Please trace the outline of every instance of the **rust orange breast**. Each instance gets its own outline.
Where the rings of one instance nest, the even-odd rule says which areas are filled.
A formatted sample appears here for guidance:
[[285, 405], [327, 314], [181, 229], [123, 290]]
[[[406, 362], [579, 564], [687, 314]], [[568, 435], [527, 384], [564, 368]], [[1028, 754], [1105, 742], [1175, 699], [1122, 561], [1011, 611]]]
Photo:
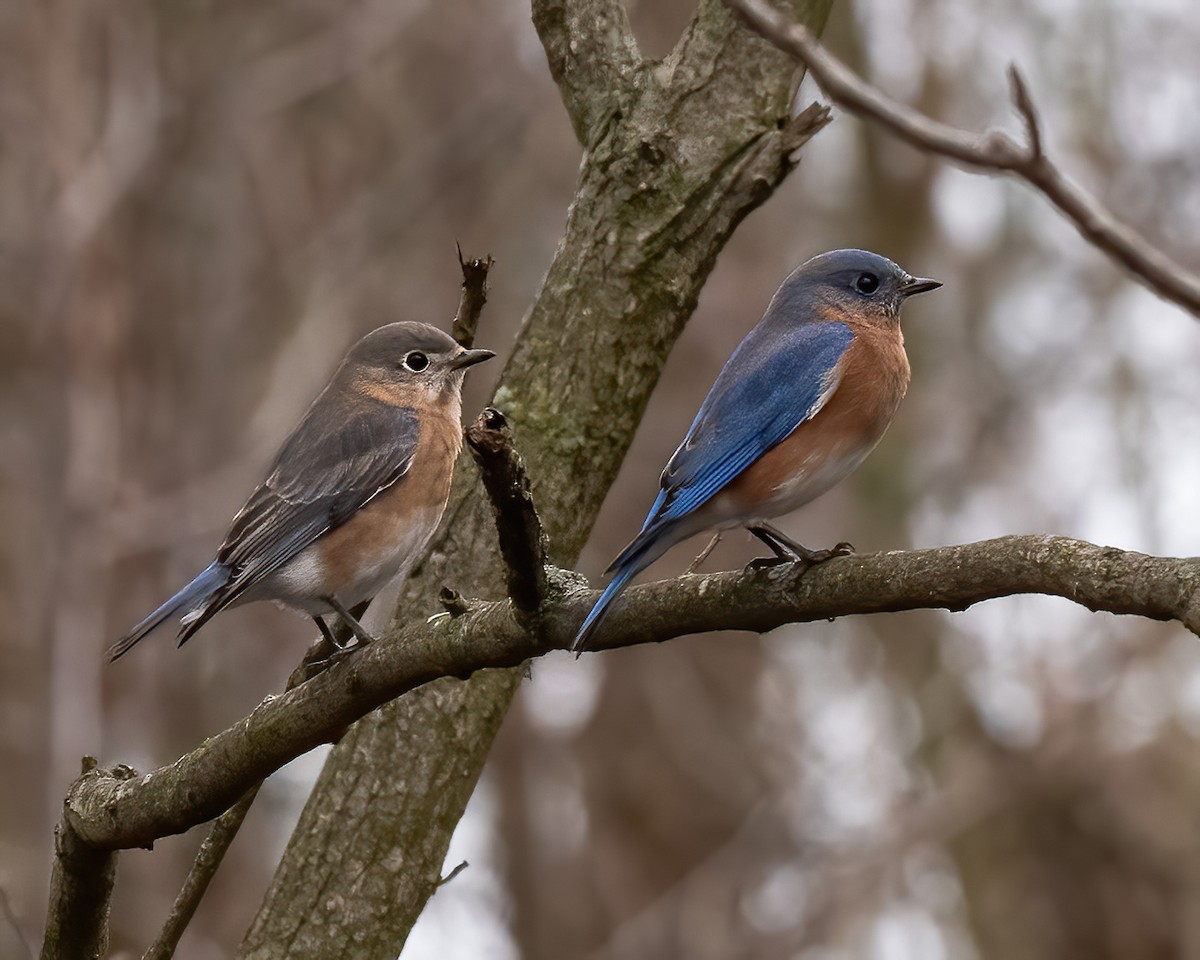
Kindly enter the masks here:
[[436, 529], [448, 499], [454, 464], [462, 444], [462, 430], [456, 408], [423, 417], [418, 442], [410, 469], [393, 485], [380, 493], [341, 526], [324, 535], [316, 544], [327, 584], [344, 603], [353, 604], [372, 595], [420, 553]]
[[840, 383], [824, 407], [730, 482], [724, 493], [734, 511], [746, 516], [761, 508], [763, 519], [793, 510], [824, 492], [854, 470], [883, 436], [906, 392], [910, 370], [899, 329], [855, 325], [855, 337], [842, 362]]

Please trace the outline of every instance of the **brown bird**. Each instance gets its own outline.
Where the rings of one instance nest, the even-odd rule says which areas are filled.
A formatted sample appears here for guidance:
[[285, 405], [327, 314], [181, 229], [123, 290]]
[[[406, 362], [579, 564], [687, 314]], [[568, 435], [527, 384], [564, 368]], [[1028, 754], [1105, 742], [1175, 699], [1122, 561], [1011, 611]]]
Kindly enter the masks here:
[[399, 322], [380, 327], [357, 342], [279, 451], [267, 476], [237, 514], [212, 563], [108, 650], [108, 658], [114, 661], [166, 620], [180, 616], [180, 646], [224, 608], [267, 599], [309, 614], [329, 641], [340, 647], [324, 617], [340, 616], [362, 644], [372, 640], [350, 609], [370, 600], [385, 583], [408, 569], [432, 537], [447, 503], [454, 464], [462, 444], [461, 391], [466, 368], [495, 356], [491, 351], [463, 348], [444, 332], [423, 323]]

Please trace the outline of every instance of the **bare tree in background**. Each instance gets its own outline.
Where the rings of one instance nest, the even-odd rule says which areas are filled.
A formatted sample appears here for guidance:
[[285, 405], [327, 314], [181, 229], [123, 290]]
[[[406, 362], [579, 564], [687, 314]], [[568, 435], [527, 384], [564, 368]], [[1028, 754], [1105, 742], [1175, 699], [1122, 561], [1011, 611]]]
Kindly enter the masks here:
[[[1155, 756], [1113, 761], [1100, 701], [1059, 697], [1054, 676], [1040, 679], [1045, 730], [1023, 742], [982, 694], [981, 668], [939, 663], [944, 620], [882, 619], [818, 646], [781, 681], [779, 655], [760, 642], [708, 640], [626, 651], [551, 674], [589, 705], [522, 698], [496, 750], [492, 824], [502, 839], [514, 949], [527, 956], [792, 956], [810, 946], [847, 949], [883, 938], [921, 956], [975, 949], [987, 956], [1173, 956], [1186, 940], [1186, 828], [1172, 829], [1130, 783], [1161, 783], [1177, 738], [1160, 735]], [[12, 593], [16, 610], [52, 610], [50, 683], [51, 723], [10, 731], [23, 757], [45, 736], [54, 799], [100, 717], [98, 650], [148, 596], [129, 598], [136, 556], [160, 551], [182, 517], [201, 535], [239, 491], [241, 466], [213, 475], [211, 450], [268, 448], [275, 413], [239, 417], [255, 403], [299, 404], [307, 391], [292, 371], [328, 350], [330, 317], [351, 314], [359, 330], [394, 317], [390, 239], [413, 204], [413, 183], [456, 182], [435, 217], [479, 213], [481, 193], [457, 184], [464, 170], [486, 170], [519, 124], [500, 102], [472, 113], [470, 92], [435, 94], [410, 130], [446, 125], [459, 134], [416, 145], [401, 168], [378, 117], [394, 111], [394, 91], [423, 82], [453, 35], [455, 58], [495, 56], [485, 8], [450, 24], [403, 5], [364, 4], [349, 14], [295, 10], [289, 46], [271, 46], [264, 13], [230, 9], [209, 20], [138, 7], [138, 16], [29, 9], [10, 16], [27, 35], [52, 38], [45, 57], [23, 68], [38, 79], [59, 125], [44, 139], [53, 158], [20, 209], [45, 208], [35, 275], [8, 268], [14, 313], [50, 318], [29, 386], [63, 436], [66, 455], [23, 458], [21, 488], [47, 498], [41, 512], [12, 510], [13, 528], [50, 557], [51, 576]], [[534, 16], [585, 158], [566, 232], [496, 393], [527, 459], [554, 564], [573, 565], [666, 357], [731, 229], [790, 171], [793, 151], [824, 121], [819, 111], [790, 118], [796, 66], [706, 2], [663, 62], [643, 58], [619, 3], [537, 4]], [[523, 672], [512, 667], [426, 685], [355, 725], [329, 758], [241, 951], [248, 956], [394, 956], [438, 881], [447, 845]], [[1055, 591], [1097, 608], [1195, 622], [1191, 565], [1031, 538], [942, 552], [862, 558], [781, 593], [733, 576], [703, 581], [729, 599], [729, 620], [714, 619], [694, 584], [677, 597], [638, 594], [696, 624], [735, 623], [738, 599], [782, 622], [829, 613], [966, 603], [1019, 589]], [[422, 647], [410, 624], [437, 609], [443, 583], [470, 598], [505, 594], [488, 506], [465, 471], [447, 533], [403, 595], [397, 626], [415, 653], [365, 661], [399, 691], [419, 679], [534, 654], [498, 608], [470, 608], [454, 658]], [[228, 723], [211, 690], [238, 670], [211, 637], [200, 684], [169, 663], [146, 659], [128, 684], [112, 753], [154, 758], [193, 746], [196, 730], [163, 745], [138, 729], [186, 713], [205, 734]], [[857, 199], [875, 217], [850, 240], [913, 264], [931, 255], [937, 172], [927, 160], [899, 165], [871, 132], [869, 190]], [[861, 482], [874, 545], [899, 546], [917, 525], [894, 480], [922, 471], [893, 445], [881, 449]], [[117, 887], [118, 944], [146, 943], [171, 896], [139, 879], [125, 854]], [[332, 735], [329, 727], [288, 725], [291, 706], [367, 710], [329, 677], [254, 714], [297, 743]], [[953, 434], [980, 416], [1019, 417], [1019, 399], [985, 380], [945, 395], [973, 398], [926, 420]], [[225, 867], [195, 924], [233, 943], [250, 879]], [[726, 288], [725, 317], [706, 328], [716, 362], [754, 317], [742, 283]], [[550, 595], [545, 635], [562, 641], [587, 597]], [[212, 76], [202, 27], [238, 38], [228, 54], [245, 68]], [[741, 258], [742, 276], [768, 292], [783, 273], [763, 247]], [[887, 730], [866, 746], [843, 732], [838, 754], [862, 756], [860, 779], [830, 773], [838, 730]], [[156, 237], [175, 216], [201, 256], [168, 262]], [[69, 817], [60, 862], [111, 870], [115, 858], [73, 844]], [[383, 55], [403, 30], [427, 35], [428, 46], [402, 68]], [[194, 311], [204, 322], [178, 326], [173, 356], [154, 332], [163, 313]], [[133, 780], [106, 830], [148, 813]], [[216, 739], [247, 787], [243, 733]], [[179, 409], [157, 409], [146, 370], [172, 384]], [[107, 891], [93, 888], [93, 939], [107, 937]], [[122, 782], [97, 772], [73, 795], [83, 803]], [[841, 704], [874, 717], [832, 725], [822, 711]], [[273, 824], [281, 801], [267, 790], [252, 815]], [[972, 460], [983, 470], [996, 441], [977, 432]], [[935, 359], [943, 344], [918, 332], [913, 353]], [[273, 358], [269, 382], [231, 374]], [[185, 575], [191, 554], [156, 576], [160, 586]], [[163, 472], [193, 485], [155, 498]], [[827, 10], [799, 5], [793, 15], [819, 28]], [[17, 129], [24, 102], [10, 95], [5, 123]], [[651, 490], [658, 453], [648, 455], [639, 490]], [[246, 650], [277, 677], [285, 659]], [[216, 144], [228, 138], [241, 145], [232, 169]], [[826, 700], [804, 686], [805, 675], [826, 677]], [[921, 105], [940, 114], [936, 77]], [[120, 64], [95, 88], [95, 62]], [[276, 680], [245, 689], [241, 711]], [[1186, 810], [1187, 785], [1177, 786], [1171, 809]], [[696, 395], [676, 399], [683, 427]], [[177, 430], [190, 421], [204, 428], [181, 443]], [[433, 901], [456, 895], [471, 869]], [[989, 586], [954, 581], [963, 568]], [[161, 450], [187, 461], [165, 470]], [[172, 814], [185, 827], [191, 797]], [[211, 396], [222, 373], [235, 388]], [[923, 431], [900, 423], [912, 447]], [[499, 224], [517, 205], [489, 211]]]

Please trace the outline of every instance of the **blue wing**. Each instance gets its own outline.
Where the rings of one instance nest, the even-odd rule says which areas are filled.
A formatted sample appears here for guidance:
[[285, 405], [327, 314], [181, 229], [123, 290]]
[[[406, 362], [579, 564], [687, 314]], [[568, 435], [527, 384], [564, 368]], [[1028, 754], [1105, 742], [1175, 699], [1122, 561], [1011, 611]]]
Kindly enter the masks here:
[[700, 409], [683, 443], [675, 452], [661, 476], [662, 488], [637, 538], [609, 569], [621, 566], [623, 557], [643, 537], [694, 512], [761, 456], [788, 436], [799, 424], [815, 415], [836, 388], [840, 378], [840, 362], [855, 336], [845, 323], [826, 322], [796, 326], [784, 332], [762, 324], [749, 334], [723, 368]]
[[766, 321], [752, 330], [729, 359], [705, 399], [682, 444], [673, 455], [661, 477], [661, 489], [640, 532], [608, 568], [614, 578], [590, 612], [576, 638], [574, 649], [580, 649], [608, 606], [630, 579], [673, 546], [672, 529], [712, 498], [747, 467], [817, 413], [836, 389], [840, 379], [841, 361], [855, 336], [848, 325], [836, 321], [783, 326]]

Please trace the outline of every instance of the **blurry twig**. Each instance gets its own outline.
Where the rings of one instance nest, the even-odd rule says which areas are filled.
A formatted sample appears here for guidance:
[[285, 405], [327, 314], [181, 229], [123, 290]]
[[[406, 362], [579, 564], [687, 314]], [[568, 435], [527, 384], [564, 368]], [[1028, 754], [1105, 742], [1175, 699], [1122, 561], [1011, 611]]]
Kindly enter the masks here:
[[30, 945], [18, 925], [6, 892], [3, 887], [0, 887], [0, 922], [8, 929], [10, 936], [6, 939], [21, 948], [21, 957], [31, 960], [33, 953]]
[[436, 885], [439, 889], [452, 881], [469, 866], [469, 861], [463, 860], [458, 864], [445, 876], [439, 879]]
[[853, 114], [871, 119], [914, 147], [952, 159], [968, 167], [1013, 175], [1027, 182], [1055, 205], [1087, 240], [1127, 268], [1154, 292], [1200, 318], [1200, 276], [1183, 268], [1118, 219], [1094, 197], [1066, 178], [1044, 152], [1039, 118], [1025, 82], [1015, 67], [1009, 69], [1014, 105], [1024, 121], [1026, 142], [1020, 144], [1005, 132], [994, 130], [979, 136], [930, 119], [867, 83], [824, 48], [812, 31], [771, 7], [765, 0], [723, 0], [730, 9], [764, 38], [805, 65], [830, 100]]

